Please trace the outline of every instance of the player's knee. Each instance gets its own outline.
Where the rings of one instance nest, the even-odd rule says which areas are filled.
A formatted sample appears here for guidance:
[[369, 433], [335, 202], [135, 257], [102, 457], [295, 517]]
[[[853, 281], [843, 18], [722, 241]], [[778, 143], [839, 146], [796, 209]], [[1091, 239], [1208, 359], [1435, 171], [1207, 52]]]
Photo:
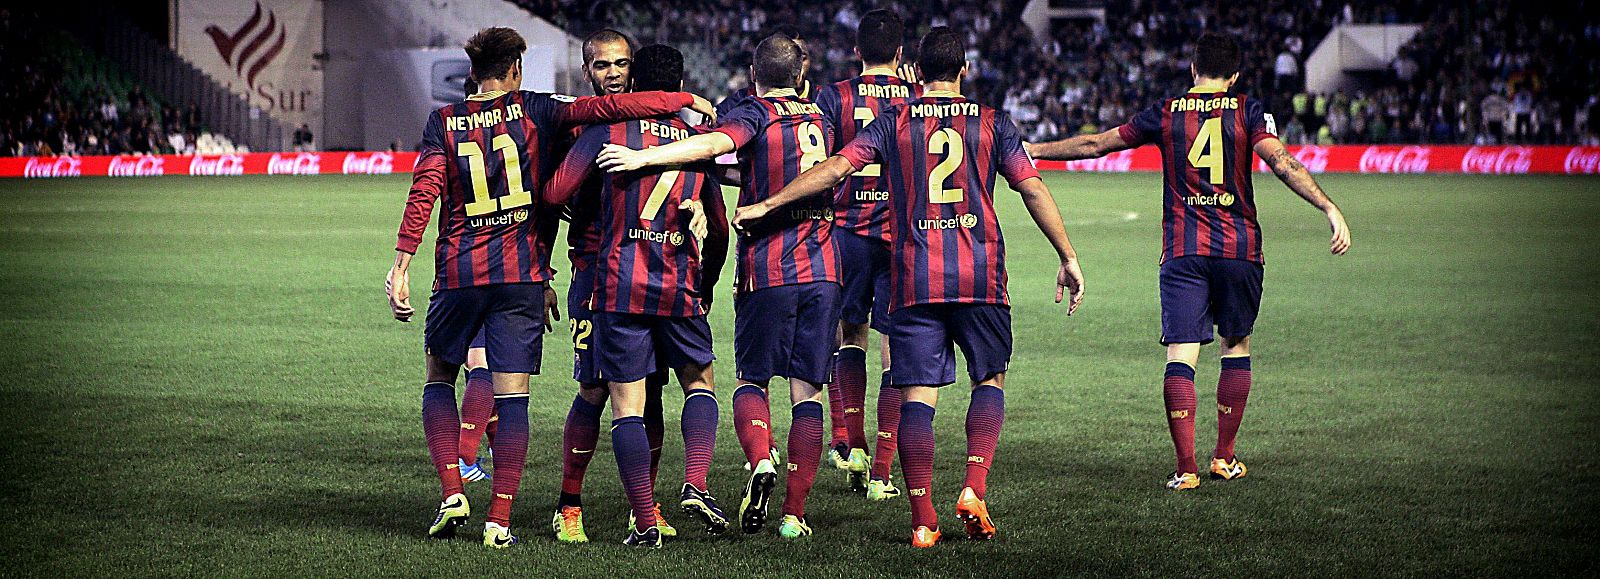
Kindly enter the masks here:
[[841, 322], [841, 346], [852, 346], [865, 350], [868, 344], [869, 326], [866, 324], [857, 324], [846, 322]]
[[978, 380], [973, 381], [972, 388], [975, 389], [985, 386], [992, 386], [1000, 389], [1004, 389], [1005, 375], [1003, 371]]
[[1225, 336], [1220, 339], [1221, 345], [1221, 355], [1226, 357], [1245, 356], [1249, 355], [1250, 336], [1227, 337]]
[[608, 391], [604, 382], [600, 383], [586, 383], [580, 384], [578, 396], [594, 406], [603, 406], [608, 398]]
[[1167, 346], [1167, 353], [1166, 360], [1169, 362], [1180, 362], [1193, 367], [1197, 366], [1200, 350], [1200, 343], [1174, 343]]

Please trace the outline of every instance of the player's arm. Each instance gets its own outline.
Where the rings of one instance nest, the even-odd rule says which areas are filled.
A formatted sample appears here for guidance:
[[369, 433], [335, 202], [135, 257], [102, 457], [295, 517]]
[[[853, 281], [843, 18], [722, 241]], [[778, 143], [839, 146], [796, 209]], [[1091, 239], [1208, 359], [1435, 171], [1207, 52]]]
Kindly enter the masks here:
[[701, 202], [707, 221], [707, 233], [702, 245], [701, 268], [701, 279], [702, 299], [705, 305], [709, 309], [714, 291], [725, 263], [729, 245], [729, 227], [721, 187], [715, 178], [706, 178], [701, 193]]
[[425, 149], [413, 170], [413, 183], [410, 189], [397, 239], [395, 260], [386, 277], [385, 288], [393, 316], [399, 321], [408, 322], [415, 312], [409, 302], [409, 265], [423, 237], [436, 201], [445, 188], [445, 157], [439, 149]]
[[642, 150], [635, 150], [621, 145], [609, 144], [605, 146], [596, 160], [601, 168], [613, 173], [631, 171], [647, 167], [684, 164], [711, 160], [720, 155], [732, 152], [737, 148], [734, 139], [721, 132], [709, 132], [671, 143]]
[[1135, 147], [1125, 140], [1120, 129], [1113, 129], [1098, 134], [1082, 135], [1047, 143], [1023, 143], [1031, 158], [1045, 160], [1076, 160], [1100, 157], [1110, 153]]
[[1033, 220], [1054, 248], [1060, 260], [1057, 283], [1056, 303], [1061, 303], [1070, 291], [1068, 315], [1072, 315], [1082, 302], [1085, 288], [1083, 277], [1076, 253], [1071, 243], [1055, 200], [1041, 178], [1034, 176], [1012, 186], [1021, 194], [1024, 203]]
[[544, 203], [554, 206], [568, 205], [591, 173], [595, 156], [609, 135], [610, 126], [597, 125], [588, 128], [581, 134], [544, 188], [542, 194]]
[[733, 228], [742, 231], [746, 225], [758, 221], [778, 207], [816, 195], [834, 192], [839, 184], [859, 169], [843, 156], [835, 155], [807, 170], [776, 193], [757, 203], [737, 208], [732, 223]]
[[1265, 137], [1255, 143], [1254, 150], [1266, 163], [1280, 180], [1294, 192], [1317, 209], [1323, 211], [1329, 222], [1332, 233], [1330, 241], [1330, 251], [1336, 255], [1344, 255], [1351, 247], [1351, 234], [1342, 213], [1335, 203], [1328, 197], [1306, 168], [1286, 149], [1279, 139], [1272, 137]]
[[688, 108], [709, 116], [713, 121], [716, 117], [714, 107], [704, 98], [691, 93], [677, 92], [646, 91], [637, 93], [588, 97], [580, 97], [570, 102], [558, 102], [555, 110], [557, 125], [564, 128], [584, 125], [614, 123], [631, 119], [649, 118], [674, 113], [683, 108]]

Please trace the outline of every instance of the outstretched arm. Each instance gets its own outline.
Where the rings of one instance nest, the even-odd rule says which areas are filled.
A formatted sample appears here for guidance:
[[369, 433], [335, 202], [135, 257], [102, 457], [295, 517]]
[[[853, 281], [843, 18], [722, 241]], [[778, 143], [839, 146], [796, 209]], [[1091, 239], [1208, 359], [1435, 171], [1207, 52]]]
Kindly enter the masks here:
[[647, 91], [643, 92], [578, 98], [569, 103], [559, 103], [556, 109], [558, 116], [556, 120], [559, 126], [568, 127], [617, 122], [632, 119], [645, 118], [674, 113], [683, 108], [689, 108], [715, 118], [715, 110], [706, 99], [692, 93], [674, 92]]
[[809, 169], [771, 196], [753, 205], [737, 208], [732, 223], [735, 230], [742, 230], [748, 224], [759, 220], [775, 209], [789, 203], [811, 196], [834, 191], [837, 185], [857, 169], [845, 157], [835, 155]]
[[636, 150], [613, 144], [605, 146], [596, 160], [600, 167], [612, 173], [631, 171], [652, 166], [677, 165], [709, 160], [735, 150], [736, 145], [732, 138], [720, 132], [712, 132], [694, 136], [668, 144], [641, 150]]
[[1113, 129], [1098, 134], [1082, 135], [1047, 143], [1024, 143], [1025, 147], [1032, 158], [1044, 160], [1076, 160], [1100, 157], [1113, 152], [1128, 149], [1134, 146], [1123, 138], [1120, 129]]
[[1082, 302], [1085, 288], [1084, 281], [1075, 250], [1071, 244], [1057, 205], [1051, 193], [1039, 177], [1031, 177], [1013, 186], [1020, 194], [1031, 216], [1058, 254], [1060, 265], [1058, 272], [1056, 302], [1060, 303], [1070, 293], [1068, 316], [1072, 315]]
[[1350, 232], [1340, 209], [1323, 191], [1307, 169], [1276, 138], [1268, 137], [1257, 142], [1254, 147], [1255, 152], [1261, 157], [1283, 183], [1302, 198], [1325, 214], [1329, 222], [1332, 233], [1330, 241], [1330, 251], [1336, 255], [1344, 255], [1351, 246]]

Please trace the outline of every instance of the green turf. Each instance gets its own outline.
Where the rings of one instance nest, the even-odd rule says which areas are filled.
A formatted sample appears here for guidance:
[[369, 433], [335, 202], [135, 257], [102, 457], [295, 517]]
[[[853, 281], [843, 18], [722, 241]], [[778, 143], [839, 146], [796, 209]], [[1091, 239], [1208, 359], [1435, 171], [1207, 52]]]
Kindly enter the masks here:
[[[620, 548], [626, 510], [605, 440], [585, 488], [590, 546], [557, 546], [546, 527], [559, 480], [559, 428], [573, 391], [566, 333], [550, 335], [532, 406], [533, 444], [513, 520], [526, 544], [494, 553], [470, 541], [432, 542], [420, 538], [438, 497], [418, 422], [421, 324], [392, 321], [381, 288], [406, 188], [405, 177], [0, 180], [0, 422], [4, 427], [0, 488], [6, 575], [531, 575], [719, 576], [1083, 573], [1105, 575], [1593, 574], [1596, 570], [1597, 371], [1597, 180], [1576, 178], [1326, 176], [1322, 181], [1347, 212], [1356, 246], [1347, 258], [1330, 257], [1322, 218], [1268, 177], [1257, 177], [1267, 256], [1266, 297], [1255, 340], [1255, 387], [1239, 448], [1250, 478], [1173, 496], [1159, 487], [1172, 462], [1161, 406], [1155, 279], [1159, 234], [1158, 175], [1049, 176], [1083, 260], [1090, 293], [1076, 317], [1052, 303], [1053, 258], [1013, 194], [1003, 194], [999, 208], [1009, 233], [1016, 344], [1005, 429], [990, 489], [1001, 538], [981, 545], [955, 540], [925, 553], [910, 550], [907, 502], [870, 503], [846, 494], [842, 472], [822, 472], [808, 510], [817, 535], [801, 543], [781, 542], [774, 533], [707, 539], [672, 512], [684, 535], [657, 553]], [[730, 421], [731, 300], [721, 299], [714, 312], [723, 418], [711, 488], [732, 511], [744, 476]], [[936, 502], [951, 537], [960, 531], [951, 513], [963, 460], [965, 389], [951, 388], [937, 417]], [[676, 393], [670, 393], [663, 498], [681, 481]], [[1208, 347], [1199, 371], [1200, 409], [1209, 408], [1218, 367]], [[1209, 451], [1216, 419], [1201, 411], [1198, 448]], [[424, 251], [412, 280], [422, 294], [433, 269]], [[776, 432], [786, 432], [787, 412], [775, 405]], [[489, 489], [469, 488], [482, 513]]]

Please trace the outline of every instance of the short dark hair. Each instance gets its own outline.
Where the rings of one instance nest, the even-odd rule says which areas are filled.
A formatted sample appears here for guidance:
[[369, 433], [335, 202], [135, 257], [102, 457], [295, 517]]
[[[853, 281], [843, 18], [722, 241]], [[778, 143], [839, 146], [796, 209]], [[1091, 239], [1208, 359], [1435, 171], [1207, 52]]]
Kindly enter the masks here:
[[765, 88], [794, 88], [801, 73], [803, 52], [796, 41], [783, 35], [772, 35], [763, 40], [755, 49], [753, 61], [753, 80]]
[[966, 50], [964, 38], [950, 27], [942, 26], [931, 29], [921, 40], [918, 53], [918, 63], [924, 81], [957, 81], [961, 70], [966, 64]]
[[464, 49], [471, 63], [472, 79], [479, 83], [491, 79], [502, 79], [506, 76], [513, 64], [520, 60], [526, 49], [526, 42], [514, 29], [503, 27], [492, 27], [480, 30], [465, 44]]
[[876, 9], [868, 12], [861, 18], [856, 37], [856, 47], [865, 64], [886, 64], [894, 60], [896, 52], [902, 45], [904, 33], [904, 22], [897, 13], [886, 9]]
[[785, 24], [780, 24], [769, 29], [765, 36], [780, 36], [797, 41], [804, 41], [803, 36], [797, 28], [791, 25]]
[[1218, 33], [1209, 32], [1202, 35], [1196, 43], [1193, 62], [1197, 76], [1212, 78], [1226, 78], [1238, 72], [1241, 62], [1241, 50], [1235, 39], [1230, 36]]
[[582, 57], [585, 64], [592, 63], [594, 54], [594, 46], [603, 43], [624, 42], [632, 49], [633, 43], [630, 37], [619, 31], [609, 28], [605, 28], [592, 33], [585, 37], [582, 44]]
[[636, 51], [631, 69], [632, 73], [633, 91], [679, 91], [682, 82], [684, 61], [682, 53], [673, 47], [661, 44], [657, 44], [644, 47]]

